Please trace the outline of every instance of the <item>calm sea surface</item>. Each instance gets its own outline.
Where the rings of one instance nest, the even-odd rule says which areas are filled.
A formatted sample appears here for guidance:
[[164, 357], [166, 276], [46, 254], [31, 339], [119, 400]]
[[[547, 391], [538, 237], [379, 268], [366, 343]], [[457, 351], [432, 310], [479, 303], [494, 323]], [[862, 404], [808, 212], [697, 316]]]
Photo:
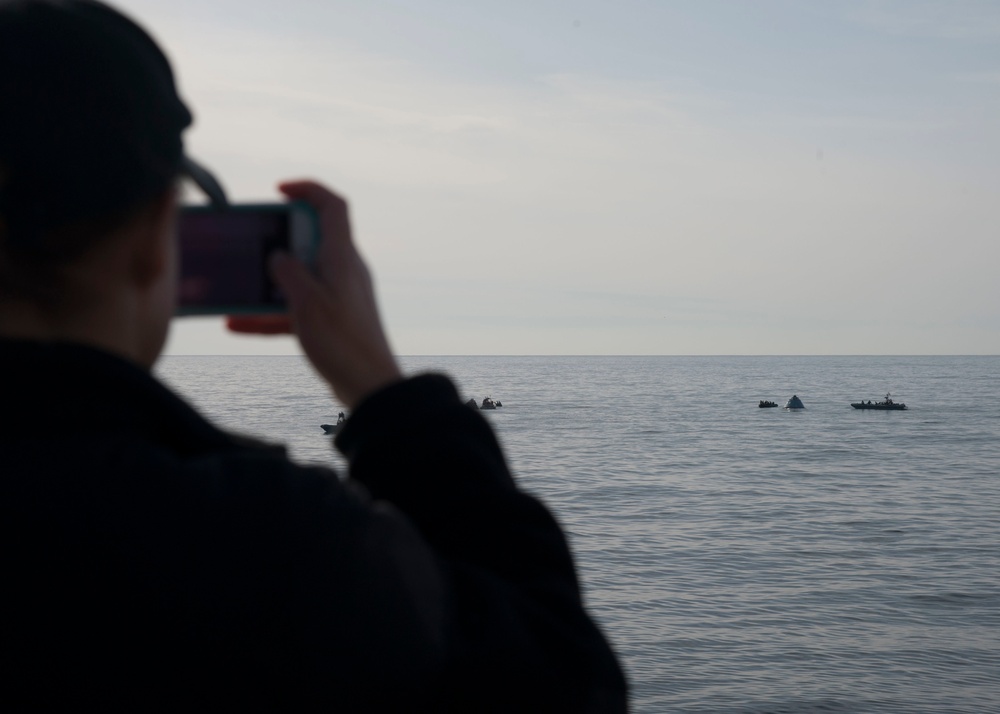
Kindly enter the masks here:
[[[578, 561], [588, 604], [620, 654], [631, 682], [635, 712], [805, 713], [810, 712], [1000, 712], [1000, 357], [421, 357], [404, 359], [407, 372], [444, 371], [454, 377], [464, 398], [494, 396], [504, 407], [489, 414], [520, 484], [546, 501], [566, 528]], [[162, 377], [218, 424], [287, 444], [296, 460], [344, 466], [319, 428], [342, 409], [297, 357], [168, 357], [157, 368]], [[883, 397], [887, 391], [911, 408], [903, 413], [852, 410], [848, 402]], [[794, 393], [806, 404], [803, 412], [757, 408], [760, 398], [783, 402]]]

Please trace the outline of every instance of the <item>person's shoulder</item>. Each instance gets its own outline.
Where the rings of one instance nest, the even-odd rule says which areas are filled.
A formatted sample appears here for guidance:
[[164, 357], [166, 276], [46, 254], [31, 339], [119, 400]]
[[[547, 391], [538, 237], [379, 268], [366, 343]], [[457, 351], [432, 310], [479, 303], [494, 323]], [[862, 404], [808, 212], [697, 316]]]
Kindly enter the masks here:
[[303, 492], [332, 491], [343, 491], [343, 485], [336, 471], [331, 467], [297, 463], [290, 458], [283, 446], [267, 443], [252, 437], [230, 434], [231, 443], [227, 446], [192, 455], [173, 458], [175, 467], [190, 479], [211, 488], [219, 488], [230, 493], [257, 493], [263, 497], [272, 498], [284, 492], [292, 499]]

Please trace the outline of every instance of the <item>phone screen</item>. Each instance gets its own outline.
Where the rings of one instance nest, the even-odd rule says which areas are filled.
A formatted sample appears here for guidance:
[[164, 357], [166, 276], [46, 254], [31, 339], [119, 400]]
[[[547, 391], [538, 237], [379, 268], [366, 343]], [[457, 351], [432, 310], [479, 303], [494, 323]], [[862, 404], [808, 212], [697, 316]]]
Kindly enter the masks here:
[[251, 309], [257, 307], [281, 308], [285, 302], [276, 285], [271, 281], [267, 268], [267, 259], [274, 250], [289, 250], [290, 217], [287, 210], [217, 210], [183, 211], [180, 216], [179, 232], [181, 257], [179, 285], [179, 304], [181, 311], [194, 312], [216, 308]]

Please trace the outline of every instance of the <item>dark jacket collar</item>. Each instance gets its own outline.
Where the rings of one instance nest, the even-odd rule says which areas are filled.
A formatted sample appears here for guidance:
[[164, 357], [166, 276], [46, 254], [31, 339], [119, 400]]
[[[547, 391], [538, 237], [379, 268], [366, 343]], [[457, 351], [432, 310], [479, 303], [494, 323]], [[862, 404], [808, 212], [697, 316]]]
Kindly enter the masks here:
[[249, 441], [226, 433], [214, 426], [143, 368], [118, 356], [81, 344], [54, 342], [38, 342], [0, 339], [0, 442], [35, 437], [46, 432], [71, 431], [75, 434], [118, 431], [135, 433], [184, 455], [193, 455], [217, 449], [244, 446]]

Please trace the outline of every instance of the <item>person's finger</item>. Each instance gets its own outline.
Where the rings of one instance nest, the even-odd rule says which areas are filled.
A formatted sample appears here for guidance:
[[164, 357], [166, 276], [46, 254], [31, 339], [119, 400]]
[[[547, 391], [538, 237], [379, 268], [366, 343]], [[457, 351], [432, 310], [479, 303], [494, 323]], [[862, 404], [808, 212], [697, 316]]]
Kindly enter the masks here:
[[291, 318], [287, 315], [269, 314], [263, 315], [229, 315], [226, 319], [227, 329], [232, 332], [244, 334], [289, 334], [293, 333]]
[[334, 203], [338, 202], [346, 205], [346, 201], [333, 191], [314, 181], [305, 179], [281, 181], [278, 185], [278, 190], [293, 200], [303, 200], [318, 206], [324, 206], [328, 203]]
[[320, 215], [323, 231], [331, 231], [335, 240], [351, 240], [351, 234], [348, 221], [348, 204], [343, 198], [322, 186], [312, 181], [292, 181], [279, 184], [278, 189], [291, 200], [303, 201], [313, 206]]
[[322, 236], [317, 263], [317, 273], [325, 280], [332, 280], [336, 266], [343, 265], [350, 261], [350, 256], [354, 249], [347, 201], [323, 186], [312, 181], [302, 180], [282, 182], [277, 188], [291, 200], [304, 201], [312, 206], [318, 213]]

